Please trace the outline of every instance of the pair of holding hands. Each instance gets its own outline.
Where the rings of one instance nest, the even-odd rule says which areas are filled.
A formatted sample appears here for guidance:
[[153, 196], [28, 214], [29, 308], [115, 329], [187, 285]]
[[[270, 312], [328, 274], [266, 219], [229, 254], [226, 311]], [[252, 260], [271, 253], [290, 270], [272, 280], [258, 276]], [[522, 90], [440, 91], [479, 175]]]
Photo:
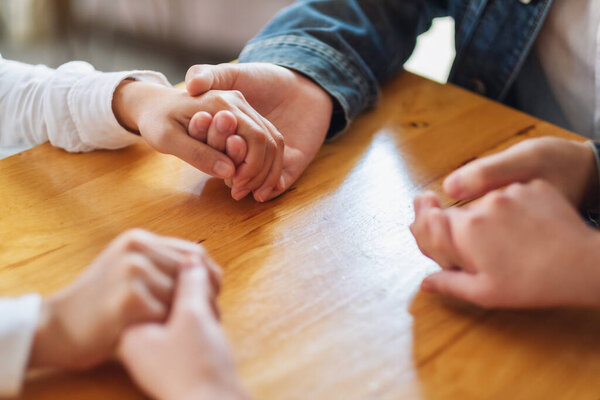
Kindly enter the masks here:
[[206, 173], [225, 180], [231, 188], [231, 196], [237, 201], [252, 192], [256, 201], [267, 201], [281, 194], [295, 182], [315, 156], [325, 138], [330, 122], [333, 104], [328, 94], [312, 81], [291, 70], [270, 64], [245, 64], [199, 65], [191, 67], [186, 76], [187, 91], [136, 81], [124, 81], [118, 86], [113, 99], [113, 108], [116, 118], [127, 129], [139, 133], [153, 147], [160, 152], [174, 155]]
[[[38, 326], [34, 338], [29, 367], [77, 369], [88, 368], [106, 361], [116, 353], [135, 381], [150, 397], [164, 400], [194, 398], [247, 398], [236, 375], [233, 358], [219, 321], [216, 300], [221, 284], [221, 270], [208, 256], [200, 245], [179, 239], [159, 236], [139, 229], [126, 232], [114, 240], [71, 285], [43, 300]], [[165, 370], [169, 371], [168, 379], [161, 375]]]
[[594, 152], [588, 144], [553, 138], [539, 138], [522, 142], [500, 153], [475, 161], [452, 173], [445, 179], [443, 187], [446, 193], [456, 200], [470, 200], [483, 196], [478, 200], [463, 207], [441, 208], [439, 198], [431, 192], [420, 195], [414, 200], [415, 218], [411, 230], [421, 251], [440, 265], [443, 270], [427, 277], [422, 283], [422, 289], [455, 297], [486, 307], [523, 308], [562, 306], [600, 307], [600, 233], [586, 224], [577, 209], [589, 209], [597, 200], [598, 180]]

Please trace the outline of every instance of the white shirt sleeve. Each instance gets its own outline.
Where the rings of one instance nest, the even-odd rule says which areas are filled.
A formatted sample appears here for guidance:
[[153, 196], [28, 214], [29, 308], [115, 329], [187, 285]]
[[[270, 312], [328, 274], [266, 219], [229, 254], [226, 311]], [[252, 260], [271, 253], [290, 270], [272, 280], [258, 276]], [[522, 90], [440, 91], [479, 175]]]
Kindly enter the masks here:
[[162, 74], [149, 71], [129, 71], [106, 73], [98, 72], [88, 63], [77, 61], [66, 63], [55, 70], [42, 65], [31, 65], [3, 59], [0, 55], [0, 146], [35, 145], [48, 141], [53, 145], [71, 152], [84, 152], [96, 149], [118, 149], [137, 142], [142, 138], [129, 132], [118, 123], [112, 110], [112, 101], [114, 90], [122, 80], [128, 78], [168, 85], [168, 81]]
[[41, 298], [37, 293], [12, 299], [0, 299], [0, 397], [8, 397], [17, 395], [20, 391], [25, 374], [35, 331], [38, 322]]

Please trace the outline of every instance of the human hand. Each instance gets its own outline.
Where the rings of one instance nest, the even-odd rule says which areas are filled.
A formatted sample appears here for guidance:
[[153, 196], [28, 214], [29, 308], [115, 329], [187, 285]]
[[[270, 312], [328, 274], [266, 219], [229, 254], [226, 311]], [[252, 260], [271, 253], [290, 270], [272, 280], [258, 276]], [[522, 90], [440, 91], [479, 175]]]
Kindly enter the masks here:
[[[90, 367], [104, 361], [112, 355], [123, 330], [133, 324], [151, 321], [164, 321], [168, 313], [178, 271], [190, 256], [208, 259], [200, 245], [175, 238], [162, 237], [139, 229], [126, 232], [114, 240], [71, 285], [44, 300], [30, 358], [30, 367], [47, 367], [77, 369]], [[216, 294], [220, 285], [220, 269], [208, 261], [213, 290]]]
[[536, 179], [542, 179], [551, 183], [569, 199], [575, 207], [590, 205], [594, 199], [598, 185], [598, 179], [596, 163], [592, 148], [586, 144], [569, 140], [549, 137], [544, 137], [522, 141], [506, 150], [474, 161], [455, 171], [445, 179], [443, 187], [447, 194], [458, 200], [469, 200], [480, 196], [492, 190], [517, 182], [526, 182]]
[[214, 301], [215, 293], [211, 291], [206, 265], [202, 259], [191, 258], [186, 266], [179, 274], [174, 303], [166, 324], [152, 323], [141, 324], [127, 329], [121, 339], [118, 352], [122, 361], [136, 383], [151, 397], [162, 400], [197, 399], [242, 399], [247, 397], [236, 375], [233, 358], [223, 331], [210, 304]]
[[422, 289], [462, 299], [485, 307], [526, 308], [560, 306], [600, 306], [600, 269], [598, 265], [600, 258], [600, 233], [586, 225], [566, 198], [553, 185], [541, 180], [536, 180], [526, 184], [512, 184], [505, 189], [489, 193], [477, 202], [465, 207], [442, 209], [436, 195], [430, 192], [415, 198], [415, 220], [410, 228], [421, 251], [440, 265], [443, 270], [426, 277], [422, 283]]
[[[242, 94], [236, 91], [211, 91], [197, 97], [190, 97], [185, 91], [149, 83], [125, 81], [115, 91], [113, 106], [117, 119], [129, 130], [138, 131], [152, 147], [161, 152], [175, 155], [206, 173], [225, 179], [234, 178], [238, 187], [255, 189], [262, 183], [276, 185], [281, 175], [284, 145], [282, 136], [270, 122], [260, 116], [245, 100]], [[249, 144], [249, 150], [244, 164], [234, 176], [235, 166], [232, 160], [221, 152], [189, 135], [187, 130], [194, 115], [196, 120], [193, 126], [203, 125], [210, 132], [210, 126], [234, 126], [237, 134]], [[214, 121], [210, 121], [214, 114]]]
[[272, 190], [263, 186], [254, 192], [254, 197], [258, 200], [268, 200], [276, 197], [289, 188], [301, 175], [316, 155], [326, 136], [332, 116], [333, 102], [329, 94], [313, 81], [294, 71], [268, 63], [245, 63], [241, 64], [201, 65], [191, 66], [186, 75], [187, 91], [194, 96], [212, 89], [225, 90], [239, 90], [254, 109], [274, 124], [284, 137], [285, 144], [282, 179], [276, 188]]

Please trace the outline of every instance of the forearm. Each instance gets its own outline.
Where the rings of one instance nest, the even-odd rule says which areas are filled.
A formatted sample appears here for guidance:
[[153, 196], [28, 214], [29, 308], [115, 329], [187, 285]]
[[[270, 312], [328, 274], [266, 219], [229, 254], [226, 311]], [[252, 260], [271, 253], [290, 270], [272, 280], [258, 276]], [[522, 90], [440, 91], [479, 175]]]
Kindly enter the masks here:
[[66, 63], [55, 70], [42, 66], [34, 66], [0, 58], [0, 145], [28, 144], [34, 145], [49, 141], [55, 146], [74, 152], [88, 151], [101, 148], [106, 149], [120, 148], [139, 141], [138, 137], [125, 130], [117, 121], [112, 110], [112, 100], [114, 91], [121, 81], [129, 77], [169, 85], [163, 75], [146, 71], [127, 71], [111, 73], [103, 73], [95, 70], [91, 65], [81, 62]]
[[311, 78], [335, 99], [340, 109], [339, 115], [333, 117], [331, 135], [342, 129], [363, 110], [374, 105], [377, 100], [379, 84], [400, 70], [403, 64], [413, 51], [417, 35], [428, 28], [435, 8], [431, 6], [432, 2], [419, 0], [407, 1], [343, 0], [309, 0], [298, 2], [279, 13], [262, 32], [246, 46], [239, 58], [240, 62], [268, 62], [295, 70]]

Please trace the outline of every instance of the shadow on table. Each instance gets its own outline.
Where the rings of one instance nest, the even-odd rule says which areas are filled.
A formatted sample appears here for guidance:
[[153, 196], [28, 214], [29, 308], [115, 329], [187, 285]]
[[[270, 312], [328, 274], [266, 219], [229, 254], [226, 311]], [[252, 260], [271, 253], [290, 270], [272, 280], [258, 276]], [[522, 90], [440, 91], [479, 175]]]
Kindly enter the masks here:
[[597, 377], [600, 372], [600, 349], [597, 344], [600, 333], [600, 311], [579, 309], [553, 309], [528, 311], [484, 310], [461, 302], [419, 292], [413, 301], [410, 311], [414, 318], [413, 331], [413, 357], [423, 397], [428, 399], [469, 398], [582, 398], [596, 398], [600, 387]]
[[87, 371], [67, 373], [63, 372], [50, 372], [30, 377], [27, 381], [22, 395], [18, 398], [23, 400], [30, 399], [43, 400], [72, 399], [101, 400], [122, 398], [133, 399], [145, 399], [144, 395], [133, 386], [125, 370], [117, 362], [111, 362]]

